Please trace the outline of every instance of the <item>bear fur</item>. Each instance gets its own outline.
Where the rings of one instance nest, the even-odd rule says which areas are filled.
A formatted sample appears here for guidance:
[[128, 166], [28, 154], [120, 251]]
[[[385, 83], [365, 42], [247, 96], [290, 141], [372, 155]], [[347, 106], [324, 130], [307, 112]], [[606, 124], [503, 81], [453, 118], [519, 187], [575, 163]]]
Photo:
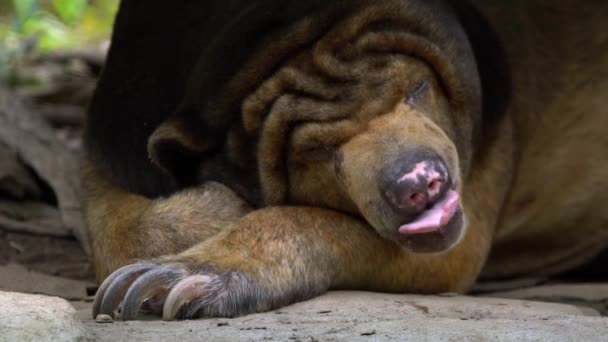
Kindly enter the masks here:
[[[480, 277], [494, 278], [554, 274], [582, 266], [607, 247], [608, 153], [607, 116], [603, 102], [608, 90], [608, 36], [603, 29], [608, 6], [602, 2], [494, 1], [351, 0], [338, 2], [306, 1], [234, 1], [189, 3], [170, 6], [160, 0], [122, 2], [107, 63], [90, 109], [85, 137], [87, 152], [83, 169], [86, 210], [95, 266], [101, 285], [94, 304], [94, 313], [112, 314], [122, 302], [121, 318], [134, 320], [141, 309], [162, 315], [165, 319], [237, 315], [264, 311], [316, 296], [332, 288], [424, 293], [464, 292]], [[408, 222], [417, 221], [445, 201], [430, 192], [420, 208], [402, 198], [404, 175], [418, 162], [428, 165], [424, 175], [442, 173], [439, 191], [458, 198], [448, 222], [427, 233], [407, 233]]]

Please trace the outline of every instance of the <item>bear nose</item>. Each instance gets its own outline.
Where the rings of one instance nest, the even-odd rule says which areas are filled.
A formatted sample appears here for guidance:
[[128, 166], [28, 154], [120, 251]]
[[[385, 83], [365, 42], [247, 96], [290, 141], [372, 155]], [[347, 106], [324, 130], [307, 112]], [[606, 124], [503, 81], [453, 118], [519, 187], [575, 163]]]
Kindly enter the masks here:
[[396, 159], [381, 171], [380, 180], [380, 189], [385, 199], [398, 214], [403, 217], [405, 221], [410, 221], [443, 198], [451, 186], [450, 178], [447, 167], [441, 158], [435, 153], [427, 151], [408, 153]]

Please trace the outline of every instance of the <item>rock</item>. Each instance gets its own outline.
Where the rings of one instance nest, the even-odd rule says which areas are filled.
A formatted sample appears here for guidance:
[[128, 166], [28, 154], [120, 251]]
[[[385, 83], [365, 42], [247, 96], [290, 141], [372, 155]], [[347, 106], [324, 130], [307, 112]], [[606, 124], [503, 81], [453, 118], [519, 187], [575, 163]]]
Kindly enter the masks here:
[[113, 323], [113, 318], [110, 316], [106, 314], [98, 314], [95, 319], [95, 322], [98, 323]]
[[4, 266], [0, 266], [0, 273], [3, 275], [0, 279], [0, 290], [16, 291], [28, 293], [49, 295], [54, 296], [58, 296], [67, 299], [83, 299], [87, 297], [87, 287], [93, 286], [92, 283], [47, 275], [37, 272], [28, 270], [22, 266], [13, 264]]
[[26, 342], [33, 341], [37, 342], [52, 341], [87, 341], [86, 333], [82, 324], [73, 318], [74, 308], [67, 302], [61, 298], [6, 292], [0, 292], [0, 342]]
[[394, 340], [499, 341], [537, 340], [544, 341], [602, 341], [608, 336], [608, 318], [598, 316], [597, 312], [582, 310], [572, 305], [505, 299], [462, 296], [446, 297], [353, 292], [332, 292], [324, 296], [267, 313], [257, 314], [231, 319], [206, 319], [180, 322], [146, 321], [115, 322], [111, 325], [97, 324], [90, 317], [90, 311], [79, 313], [79, 317], [83, 317], [85, 326], [94, 339], [100, 341], [132, 340], [185, 342], [205, 340], [234, 341], [266, 340], [285, 341], [390, 341]]

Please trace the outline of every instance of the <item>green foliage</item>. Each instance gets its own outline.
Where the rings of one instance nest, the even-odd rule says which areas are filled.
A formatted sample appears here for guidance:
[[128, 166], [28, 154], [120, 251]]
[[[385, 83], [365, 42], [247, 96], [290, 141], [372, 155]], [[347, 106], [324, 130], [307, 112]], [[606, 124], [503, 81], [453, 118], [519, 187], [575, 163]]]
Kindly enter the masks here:
[[39, 7], [39, 1], [35, 0], [12, 0], [13, 4], [16, 14], [15, 20], [15, 24], [18, 28], [22, 28], [27, 19], [31, 17], [38, 11]]
[[61, 49], [78, 47], [96, 42], [109, 35], [114, 16], [118, 6], [119, 0], [0, 0], [0, 81], [10, 79], [11, 71], [19, 61], [33, 54]]
[[81, 17], [87, 5], [87, 0], [54, 0], [52, 3], [55, 11], [63, 22], [69, 25], [74, 25]]

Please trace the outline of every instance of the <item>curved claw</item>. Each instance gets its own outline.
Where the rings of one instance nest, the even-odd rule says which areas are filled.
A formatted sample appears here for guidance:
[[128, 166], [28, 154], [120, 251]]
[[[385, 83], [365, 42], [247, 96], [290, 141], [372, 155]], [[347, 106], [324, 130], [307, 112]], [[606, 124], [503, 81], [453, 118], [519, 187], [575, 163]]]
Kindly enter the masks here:
[[214, 279], [207, 275], [192, 275], [183, 279], [174, 286], [171, 290], [165, 301], [163, 309], [163, 320], [167, 321], [174, 320], [178, 312], [184, 304], [188, 303], [193, 299], [202, 297], [209, 291], [208, 284]]
[[[186, 271], [179, 269], [175, 269], [163, 267], [155, 270], [150, 271], [141, 276], [132, 283], [125, 296], [123, 301], [121, 313], [121, 319], [125, 321], [135, 319], [143, 302], [157, 295], [163, 296], [171, 286], [185, 275]], [[160, 299], [156, 299], [162, 304], [164, 298]]]
[[101, 313], [102, 303], [106, 293], [108, 289], [114, 282], [118, 277], [125, 273], [134, 273], [141, 274], [149, 270], [156, 265], [150, 264], [132, 264], [130, 265], [124, 266], [115, 271], [108, 277], [104, 280], [98, 289], [94, 300], [92, 314], [93, 312], [93, 319], [97, 318], [97, 315]]
[[140, 265], [136, 264], [132, 267], [126, 266], [114, 272], [118, 274], [117, 275], [110, 284], [105, 291], [105, 293], [101, 301], [100, 309], [99, 313], [109, 315], [114, 318], [116, 318], [114, 312], [119, 306], [125, 294], [130, 286], [136, 279], [157, 265], [146, 264]]

